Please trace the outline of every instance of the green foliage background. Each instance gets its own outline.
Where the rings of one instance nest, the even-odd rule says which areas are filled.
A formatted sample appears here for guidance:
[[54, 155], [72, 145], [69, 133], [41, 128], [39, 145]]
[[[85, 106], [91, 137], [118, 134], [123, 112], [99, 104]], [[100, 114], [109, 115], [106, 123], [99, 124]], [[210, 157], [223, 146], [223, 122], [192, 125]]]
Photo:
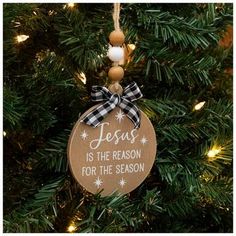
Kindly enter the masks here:
[[[89, 194], [76, 183], [68, 169], [66, 153], [67, 142], [72, 128], [79, 116], [92, 105], [89, 96], [92, 84], [108, 85], [107, 72], [112, 64], [106, 56], [108, 45], [108, 35], [113, 30], [112, 13], [112, 4], [76, 4], [73, 9], [64, 4], [4, 3], [3, 7], [4, 61], [3, 103], [4, 115], [4, 184], [4, 232], [66, 232], [69, 225], [73, 224], [78, 232], [232, 232], [232, 94], [232, 74], [228, 73], [232, 66], [232, 44], [223, 45], [218, 42], [224, 37], [228, 26], [232, 24], [232, 4], [191, 4], [122, 4], [120, 23], [126, 35], [126, 45], [131, 43], [136, 45], [131, 62], [125, 64], [125, 78], [121, 84], [124, 86], [135, 80], [141, 88], [145, 98], [138, 102], [139, 107], [149, 116], [155, 128], [158, 143], [156, 160], [149, 176], [137, 189], [124, 196], [115, 195], [103, 198], [99, 194], [95, 195]], [[207, 153], [214, 146], [221, 147], [221, 152], [213, 159], [208, 158]], [[17, 44], [15, 37], [21, 34], [29, 35], [28, 40]], [[201, 101], [207, 101], [200, 111], [194, 111], [193, 107]], [[87, 83], [83, 84], [77, 76], [82, 72], [86, 74]]]

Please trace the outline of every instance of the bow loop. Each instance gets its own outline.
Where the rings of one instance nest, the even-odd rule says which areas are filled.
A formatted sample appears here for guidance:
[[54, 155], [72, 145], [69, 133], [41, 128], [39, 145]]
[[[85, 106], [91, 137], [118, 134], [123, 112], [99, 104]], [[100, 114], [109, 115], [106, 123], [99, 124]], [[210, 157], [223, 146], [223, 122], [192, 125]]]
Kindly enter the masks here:
[[114, 103], [115, 106], [119, 105], [121, 101], [121, 98], [119, 94], [112, 94], [109, 100], [110, 102]]
[[92, 100], [92, 101], [96, 102], [100, 102], [106, 100], [108, 100], [112, 95], [112, 94], [106, 87], [98, 86], [92, 86], [91, 96]]
[[135, 82], [132, 82], [130, 85], [125, 88], [123, 93], [123, 97], [131, 101], [132, 102], [141, 98], [142, 98], [143, 95], [142, 94], [139, 88]]
[[94, 86], [93, 85], [91, 94], [92, 100], [92, 101], [96, 101], [99, 102], [104, 101], [106, 102], [97, 107], [84, 117], [81, 121], [81, 122], [85, 122], [85, 123], [94, 127], [98, 126], [100, 122], [104, 119], [106, 115], [112, 111], [115, 107], [119, 106], [124, 112], [130, 120], [134, 123], [134, 127], [136, 128], [140, 127], [140, 112], [139, 110], [132, 102], [142, 97], [142, 94], [139, 88], [135, 82], [133, 82], [125, 88], [122, 96], [118, 94], [112, 94], [106, 87], [98, 86]]

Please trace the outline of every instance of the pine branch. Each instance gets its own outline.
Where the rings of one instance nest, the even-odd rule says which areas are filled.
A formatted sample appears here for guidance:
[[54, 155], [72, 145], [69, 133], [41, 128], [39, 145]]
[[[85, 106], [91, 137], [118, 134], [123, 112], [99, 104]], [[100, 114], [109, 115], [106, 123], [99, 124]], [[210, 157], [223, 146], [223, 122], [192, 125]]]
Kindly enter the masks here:
[[201, 182], [203, 182], [201, 190], [199, 193], [205, 199], [212, 204], [215, 204], [219, 206], [224, 208], [229, 207], [231, 206], [233, 194], [232, 184], [233, 178], [231, 177], [227, 177], [219, 176], [212, 179], [208, 179], [206, 178]]
[[60, 134], [55, 138], [49, 139], [44, 147], [43, 147], [36, 151], [36, 152], [33, 158], [37, 160], [36, 169], [41, 170], [53, 172], [57, 173], [57, 172], [61, 173], [65, 173], [68, 169], [67, 156], [66, 149], [67, 145], [67, 141], [70, 133], [70, 130], [66, 130]]
[[[161, 9], [154, 9], [159, 7], [154, 4], [146, 8], [146, 10], [133, 6], [128, 8], [123, 22], [127, 29], [134, 28], [138, 28], [138, 31], [133, 31], [128, 35], [128, 39], [133, 34], [139, 33], [144, 30], [146, 31], [143, 35], [147, 36], [151, 31], [155, 38], [160, 38], [162, 41], [162, 43], [168, 43], [171, 45], [177, 45], [179, 44], [181, 48], [186, 48], [190, 46], [194, 48], [200, 47], [205, 48], [209, 46], [212, 39], [216, 42], [218, 38], [217, 34], [213, 33], [217, 30], [211, 23], [217, 19], [212, 11], [215, 10], [213, 3], [208, 5], [213, 5], [210, 9], [211, 14], [209, 14], [213, 19], [209, 21], [202, 21], [201, 25], [197, 25], [196, 17], [190, 19], [186, 19], [172, 15], [168, 12], [162, 12]], [[137, 16], [136, 16], [138, 24], [134, 25], [127, 20], [129, 17], [130, 9], [134, 9], [137, 13], [136, 12]], [[129, 22], [129, 24], [126, 23]]]
[[12, 129], [17, 126], [20, 126], [20, 123], [22, 119], [26, 113], [26, 108], [24, 104], [23, 105], [23, 101], [22, 97], [19, 96], [16, 91], [11, 91], [9, 88], [5, 87], [3, 93], [4, 93], [3, 108], [4, 112], [3, 114], [4, 120], [4, 124], [5, 128], [10, 128]]
[[26, 233], [36, 232], [40, 232], [48, 230], [53, 230], [53, 222], [57, 214], [56, 196], [57, 192], [61, 187], [64, 182], [64, 177], [61, 177], [52, 181], [44, 186], [35, 194], [33, 199], [28, 201], [21, 209], [14, 211], [9, 215], [5, 217], [4, 222], [4, 232], [8, 233], [17, 232]]

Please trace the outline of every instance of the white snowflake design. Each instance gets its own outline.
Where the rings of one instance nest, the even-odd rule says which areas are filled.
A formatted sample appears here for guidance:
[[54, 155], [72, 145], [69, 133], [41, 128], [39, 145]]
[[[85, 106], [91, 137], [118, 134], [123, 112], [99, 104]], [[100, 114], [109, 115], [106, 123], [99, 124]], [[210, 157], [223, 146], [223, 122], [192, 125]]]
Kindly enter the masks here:
[[80, 134], [82, 135], [80, 135], [83, 140], [87, 139], [88, 135], [86, 131], [85, 130]]
[[95, 186], [98, 188], [102, 185], [103, 181], [99, 178], [101, 177], [97, 177], [95, 181], [94, 182]]
[[122, 120], [124, 120], [125, 115], [121, 110], [120, 108], [119, 112], [117, 112], [116, 116], [115, 114], [116, 119], [120, 124]]
[[141, 144], [145, 145], [148, 141], [146, 137], [144, 135], [141, 140], [140, 139]]
[[122, 189], [126, 183], [127, 183], [125, 179], [122, 177], [123, 178], [119, 181], [119, 185], [121, 186]]

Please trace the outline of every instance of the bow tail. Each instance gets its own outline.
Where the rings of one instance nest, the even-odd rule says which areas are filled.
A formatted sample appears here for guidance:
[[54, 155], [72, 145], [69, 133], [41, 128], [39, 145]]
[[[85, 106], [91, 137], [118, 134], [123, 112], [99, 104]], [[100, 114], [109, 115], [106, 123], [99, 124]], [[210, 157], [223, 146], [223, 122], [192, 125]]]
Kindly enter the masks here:
[[122, 101], [119, 105], [119, 106], [124, 112], [131, 121], [133, 122], [134, 126], [135, 129], [140, 127], [141, 119], [140, 111], [134, 104], [129, 101], [125, 99], [122, 99]]
[[80, 121], [83, 122], [90, 126], [97, 127], [100, 123], [106, 116], [109, 113], [117, 106], [115, 104], [109, 101], [108, 101], [103, 104], [95, 108]]

